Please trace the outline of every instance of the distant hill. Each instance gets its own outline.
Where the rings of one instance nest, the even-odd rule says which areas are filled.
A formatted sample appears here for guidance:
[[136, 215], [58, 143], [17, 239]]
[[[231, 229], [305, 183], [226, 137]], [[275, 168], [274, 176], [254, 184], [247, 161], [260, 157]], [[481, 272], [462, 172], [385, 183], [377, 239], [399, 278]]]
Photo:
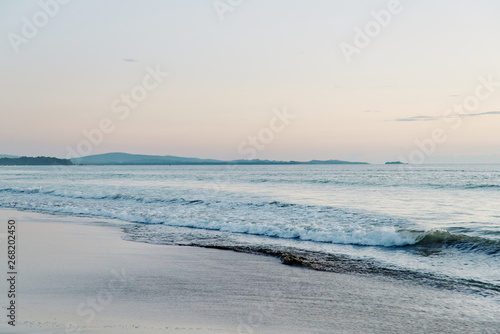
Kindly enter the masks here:
[[24, 157], [12, 158], [0, 158], [0, 165], [74, 165], [71, 161], [67, 159], [61, 159], [50, 157], [38, 156], [40, 157], [30, 157], [22, 156]]
[[393, 161], [391, 162], [387, 162], [384, 164], [389, 165], [397, 165], [406, 164], [408, 163], [404, 163], [400, 161]]
[[19, 158], [19, 156], [13, 155], [8, 155], [0, 154], [0, 158]]
[[223, 163], [222, 161], [206, 159], [190, 158], [171, 156], [144, 155], [140, 155], [124, 153], [105, 153], [107, 154], [94, 155], [78, 158], [71, 159], [72, 162], [76, 164], [99, 165], [160, 165], [171, 164], [182, 165], [205, 164], [219, 164]]
[[285, 165], [312, 164], [368, 164], [364, 162], [352, 162], [336, 160], [328, 160], [324, 161], [314, 160], [308, 162], [288, 161], [254, 160], [240, 160], [226, 161], [210, 159], [206, 159], [179, 157], [175, 156], [141, 155], [122, 153], [105, 153], [107, 154], [94, 155], [78, 158], [70, 159], [74, 164], [95, 165], [224, 165], [231, 164], [254, 165], [276, 165], [274, 164]]
[[324, 161], [318, 160], [312, 160], [308, 162], [305, 162], [305, 164], [369, 164], [365, 162], [352, 162], [337, 160], [328, 160]]

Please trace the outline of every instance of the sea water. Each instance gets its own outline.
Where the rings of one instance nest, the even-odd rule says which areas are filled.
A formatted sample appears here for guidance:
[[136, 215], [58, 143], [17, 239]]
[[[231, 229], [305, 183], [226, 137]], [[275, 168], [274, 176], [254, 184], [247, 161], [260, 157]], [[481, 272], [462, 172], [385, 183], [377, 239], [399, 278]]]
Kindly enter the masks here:
[[441, 286], [474, 287], [474, 292], [498, 296], [500, 285], [500, 165], [274, 165], [245, 166], [0, 166], [0, 207], [48, 213], [96, 217], [96, 222], [112, 218], [123, 221], [127, 239], [151, 243], [188, 245], [234, 249], [271, 254], [282, 252], [296, 254], [326, 270], [342, 270], [338, 265], [339, 257], [351, 263], [345, 270], [398, 274], [405, 273], [404, 277], [440, 282]]

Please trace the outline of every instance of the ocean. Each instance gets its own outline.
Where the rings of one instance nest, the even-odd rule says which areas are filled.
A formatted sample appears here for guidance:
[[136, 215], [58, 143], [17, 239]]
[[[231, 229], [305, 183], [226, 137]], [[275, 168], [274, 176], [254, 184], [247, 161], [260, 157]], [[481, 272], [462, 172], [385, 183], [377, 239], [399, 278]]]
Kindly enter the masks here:
[[301, 265], [320, 270], [390, 276], [447, 289], [458, 289], [500, 300], [500, 165], [286, 165], [234, 166], [0, 166], [0, 207], [64, 215], [94, 217], [96, 224], [121, 224], [127, 240], [159, 244], [212, 247], [281, 257], [284, 263]]

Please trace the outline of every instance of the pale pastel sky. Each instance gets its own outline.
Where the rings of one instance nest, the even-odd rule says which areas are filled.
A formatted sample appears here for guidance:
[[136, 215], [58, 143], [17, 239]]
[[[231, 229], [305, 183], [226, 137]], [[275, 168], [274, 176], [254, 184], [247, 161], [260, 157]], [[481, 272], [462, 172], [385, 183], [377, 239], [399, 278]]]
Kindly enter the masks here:
[[[221, 159], [255, 158], [288, 160], [339, 159], [377, 163], [405, 159], [426, 162], [500, 162], [500, 30], [500, 0], [343, 1], [321, 0], [202, 0], [182, 1], [54, 0], [32, 1], [2, 0], [0, 4], [0, 85], [1, 91], [0, 154], [67, 156], [70, 151], [84, 155], [119, 151], [132, 153], [187, 156]], [[296, 116], [285, 121], [275, 120], [277, 110]], [[123, 98], [130, 95], [129, 107]], [[86, 130], [95, 136], [87, 139]]]

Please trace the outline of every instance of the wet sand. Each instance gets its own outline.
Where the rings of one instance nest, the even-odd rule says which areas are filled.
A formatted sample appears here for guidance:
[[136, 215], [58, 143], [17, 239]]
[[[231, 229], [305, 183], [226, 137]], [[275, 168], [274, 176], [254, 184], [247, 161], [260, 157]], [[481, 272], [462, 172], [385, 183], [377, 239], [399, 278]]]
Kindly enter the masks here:
[[[18, 263], [16, 328], [8, 327], [3, 314], [0, 323], [1, 333], [125, 333], [398, 333], [498, 333], [500, 326], [500, 302], [484, 297], [420, 286], [408, 281], [401, 281], [388, 278], [323, 272], [284, 265], [274, 258], [213, 249], [145, 244], [122, 240], [121, 224], [94, 219], [47, 215], [9, 210], [0, 210], [3, 237], [1, 241], [1, 269], [6, 272], [6, 223], [9, 218], [15, 218], [18, 226]], [[1, 302], [4, 312], [8, 301], [6, 296], [7, 282], [2, 280], [0, 287]]]

